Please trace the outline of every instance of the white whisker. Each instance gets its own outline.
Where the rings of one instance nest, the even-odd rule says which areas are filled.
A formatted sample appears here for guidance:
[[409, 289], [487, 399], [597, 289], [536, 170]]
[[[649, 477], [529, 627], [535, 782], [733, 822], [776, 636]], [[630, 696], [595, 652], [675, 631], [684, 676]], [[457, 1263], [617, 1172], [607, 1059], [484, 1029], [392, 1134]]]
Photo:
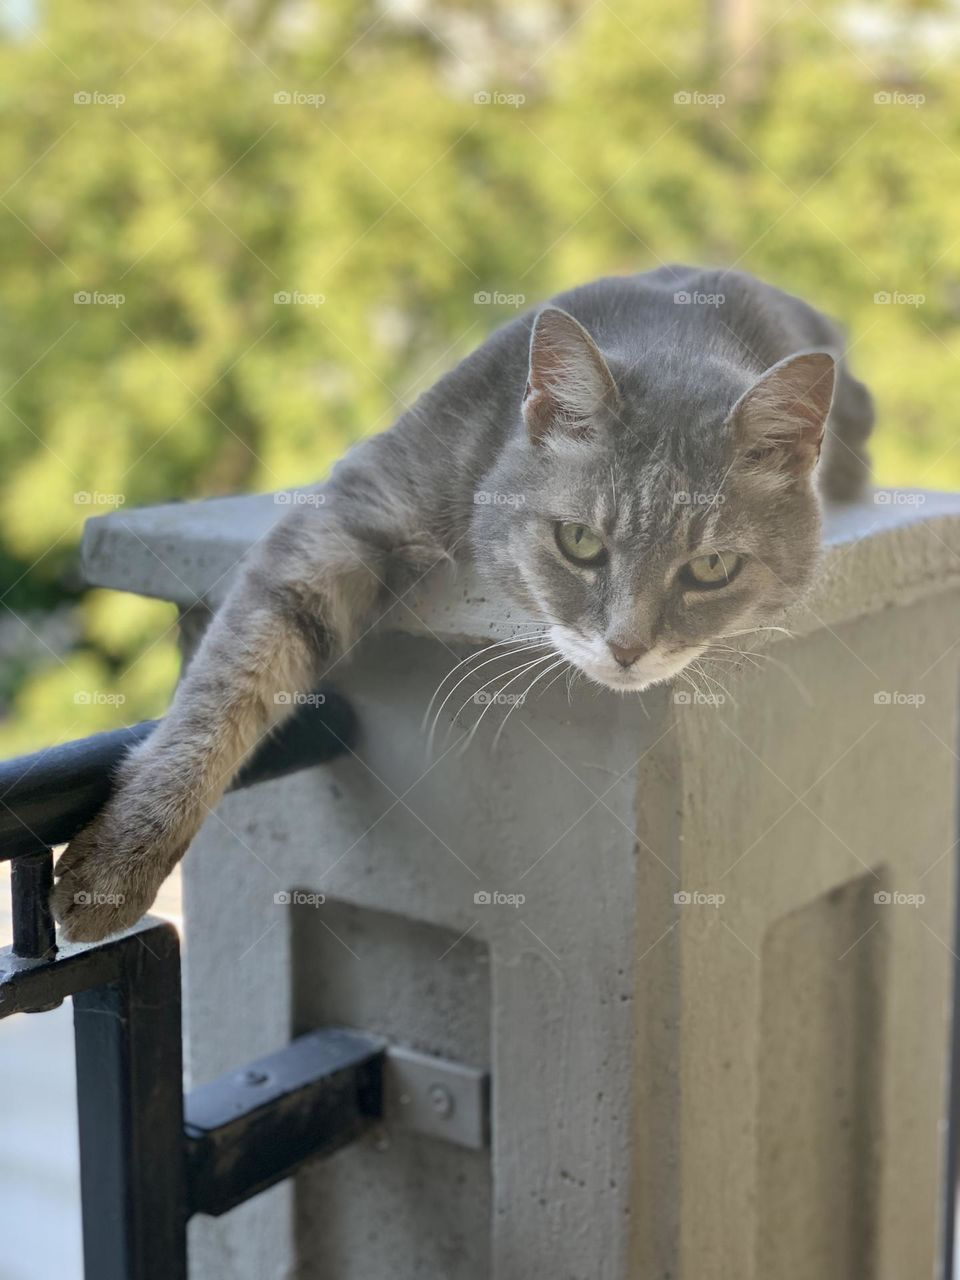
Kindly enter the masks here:
[[561, 670], [554, 677], [540, 692], [538, 697], [542, 697], [555, 683], [567, 673]]
[[[436, 711], [428, 735], [427, 748], [428, 754], [432, 754], [435, 731], [445, 707], [458, 688], [467, 680], [485, 666], [503, 659], [507, 659], [521, 652], [529, 652], [535, 649], [549, 646], [550, 641], [531, 641], [506, 652], [499, 653], [493, 657], [487, 658], [466, 672], [452, 687], [446, 695]], [[482, 651], [476, 656], [482, 656]]]
[[734, 665], [739, 665], [738, 659], [745, 659], [753, 662], [754, 667], [762, 670], [761, 660], [776, 667], [784, 672], [808, 707], [814, 705], [812, 697], [808, 689], [793, 670], [790, 665], [768, 653], [743, 650], [719, 645], [722, 653], [732, 655], [727, 658], [709, 655], [712, 662], [720, 662], [727, 661]]
[[[478, 731], [480, 724], [491, 708], [509, 687], [522, 677], [526, 672], [546, 661], [556, 658], [555, 652], [551, 652], [520, 667], [512, 670], [517, 673], [509, 680], [498, 688], [480, 714], [461, 747], [459, 754], [463, 754], [467, 749]], [[461, 712], [470, 699], [460, 708]], [[501, 677], [493, 677], [497, 679]]]
[[782, 633], [790, 638], [794, 638], [794, 633], [784, 627], [775, 625], [763, 625], [728, 633], [724, 633], [716, 638], [720, 639], [733, 638], [746, 635], [754, 634], [760, 632], [771, 632]]
[[[537, 683], [559, 667], [566, 665], [566, 659], [560, 657], [554, 664], [535, 676], [524, 691], [509, 708], [493, 739], [491, 746], [491, 752], [495, 751], [497, 745], [509, 718], [518, 705], [525, 701], [527, 696]], [[555, 676], [551, 684], [559, 677]], [[562, 671], [557, 674], [563, 675]]]
[[699, 685], [694, 681], [692, 664], [688, 664], [679, 674], [683, 675], [699, 697], [705, 696]]
[[423, 718], [421, 729], [425, 729], [434, 703], [447, 680], [462, 667], [475, 659], [482, 657], [495, 649], [500, 649], [513, 644], [520, 646], [533, 643], [547, 636], [547, 628], [540, 628], [528, 634], [518, 634], [508, 639], [473, 650], [459, 662], [454, 665], [442, 678], [429, 703]]
[[717, 677], [708, 672], [702, 665], [702, 660], [698, 660], [696, 663], [697, 668], [709, 685], [711, 683], [719, 687], [725, 697], [735, 706], [738, 704], [729, 691]]

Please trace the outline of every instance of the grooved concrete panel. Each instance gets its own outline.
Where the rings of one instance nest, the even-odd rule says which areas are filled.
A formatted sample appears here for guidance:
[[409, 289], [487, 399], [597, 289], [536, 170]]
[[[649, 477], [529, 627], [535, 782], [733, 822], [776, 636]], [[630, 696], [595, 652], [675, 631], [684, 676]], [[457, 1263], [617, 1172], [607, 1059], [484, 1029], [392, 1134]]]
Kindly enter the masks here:
[[883, 995], [889, 946], [889, 916], [880, 915], [874, 900], [879, 880], [869, 872], [831, 890], [780, 919], [768, 929], [761, 953], [762, 985], [759, 1042], [760, 1055], [757, 1112], [759, 1202], [757, 1212], [756, 1270], [759, 1275], [819, 1280], [828, 1275], [875, 1277], [878, 1235], [878, 1158], [882, 1155], [881, 1086], [886, 1029]]
[[[489, 1155], [384, 1127], [352, 1147], [311, 1168], [299, 1179], [296, 1210], [297, 1251], [302, 1260], [302, 1280], [320, 1280], [329, 1275], [355, 1280], [388, 1273], [399, 1280], [438, 1275], [454, 1280], [486, 1280], [490, 1273], [489, 1238], [491, 1187]], [[346, 1024], [373, 1030], [419, 1051], [489, 1068], [491, 1006], [489, 950], [482, 942], [386, 912], [326, 900], [322, 908], [302, 907], [293, 911], [294, 1025], [297, 1032], [328, 1023]]]

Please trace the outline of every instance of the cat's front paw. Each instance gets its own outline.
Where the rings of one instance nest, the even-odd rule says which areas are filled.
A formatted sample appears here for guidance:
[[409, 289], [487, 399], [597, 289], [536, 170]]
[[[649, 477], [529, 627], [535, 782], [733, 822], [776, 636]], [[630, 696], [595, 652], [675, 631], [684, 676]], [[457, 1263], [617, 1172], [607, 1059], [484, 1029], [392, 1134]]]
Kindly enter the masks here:
[[108, 807], [74, 838], [55, 866], [57, 881], [50, 901], [65, 940], [75, 942], [94, 942], [129, 928], [151, 907], [162, 883], [181, 851], [158, 847], [157, 832], [143, 830], [139, 823], [125, 820]]

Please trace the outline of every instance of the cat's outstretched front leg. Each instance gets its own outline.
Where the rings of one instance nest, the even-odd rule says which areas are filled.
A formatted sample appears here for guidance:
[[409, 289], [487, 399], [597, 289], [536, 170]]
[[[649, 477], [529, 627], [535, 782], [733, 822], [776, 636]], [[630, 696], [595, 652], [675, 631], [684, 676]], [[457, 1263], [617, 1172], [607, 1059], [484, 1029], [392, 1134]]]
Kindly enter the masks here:
[[372, 538], [356, 531], [356, 522], [334, 500], [329, 507], [299, 509], [280, 522], [250, 559], [224, 605], [211, 624], [162, 724], [122, 762], [113, 795], [98, 816], [73, 839], [58, 863], [53, 909], [68, 940], [93, 941], [130, 926], [151, 906], [160, 887], [239, 768], [265, 734], [291, 711], [290, 700], [276, 700], [277, 693], [310, 690], [333, 661], [344, 654], [377, 615], [391, 571], [389, 534], [381, 530]]

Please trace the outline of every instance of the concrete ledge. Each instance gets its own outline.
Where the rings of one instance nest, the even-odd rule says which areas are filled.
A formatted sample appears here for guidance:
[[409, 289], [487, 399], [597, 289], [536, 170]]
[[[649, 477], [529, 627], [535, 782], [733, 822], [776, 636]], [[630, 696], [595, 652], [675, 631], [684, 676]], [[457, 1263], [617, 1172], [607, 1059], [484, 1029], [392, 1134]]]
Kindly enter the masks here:
[[[828, 508], [825, 530], [826, 557], [822, 579], [813, 597], [784, 621], [799, 635], [941, 592], [960, 582], [960, 494], [926, 491], [878, 490], [870, 500], [843, 508]], [[172, 601], [182, 607], [220, 604], [244, 555], [290, 508], [289, 496], [298, 491], [283, 491], [283, 495], [266, 494], [216, 499], [113, 513], [88, 520], [83, 538], [82, 569], [87, 583]], [[492, 596], [469, 567], [456, 573], [444, 565], [429, 575], [390, 616], [386, 624], [390, 629], [473, 641], [505, 638], [534, 619]]]
[[[275, 1280], [319, 1271], [346, 1280], [551, 1280], [556, 1277], [794, 1280], [869, 1272], [877, 1280], [932, 1276], [943, 1160], [956, 824], [957, 647], [960, 634], [960, 495], [882, 493], [828, 517], [825, 569], [814, 597], [787, 622], [802, 637], [780, 643], [775, 660], [723, 666], [709, 696], [660, 688], [630, 700], [602, 688], [570, 700], [563, 684], [550, 685], [510, 720], [464, 691], [442, 709], [437, 749], [425, 750], [422, 716], [451, 672], [450, 642], [479, 643], [529, 621], [480, 589], [470, 570], [432, 574], [386, 624], [415, 634], [370, 636], [335, 678], [365, 728], [356, 750], [327, 765], [224, 797], [184, 862], [188, 1047], [190, 1078], [200, 1082], [288, 1043], [291, 1031], [332, 1024], [360, 1027], [414, 1050], [491, 1070], [491, 1149], [471, 1151], [390, 1127], [222, 1218], [191, 1224], [191, 1272], [200, 1280]], [[290, 506], [265, 495], [112, 514], [89, 522], [83, 563], [91, 583], [162, 597], [185, 607], [218, 603], [245, 552]], [[206, 620], [200, 608], [180, 636], [188, 658]], [[322, 895], [323, 909], [289, 906], [290, 889]]]

